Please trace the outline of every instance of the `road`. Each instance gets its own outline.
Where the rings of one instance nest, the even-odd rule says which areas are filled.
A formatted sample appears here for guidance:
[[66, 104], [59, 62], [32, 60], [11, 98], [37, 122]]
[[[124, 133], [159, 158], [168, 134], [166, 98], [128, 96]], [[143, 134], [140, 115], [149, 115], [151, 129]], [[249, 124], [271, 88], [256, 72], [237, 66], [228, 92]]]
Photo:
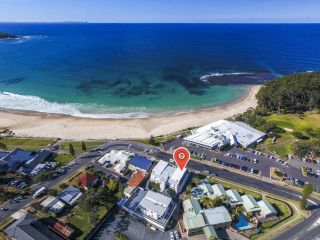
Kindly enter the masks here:
[[[107, 152], [113, 149], [126, 149], [137, 154], [156, 158], [169, 161], [172, 157], [171, 154], [161, 151], [159, 148], [135, 142], [125, 141], [111, 141], [75, 159], [77, 165], [68, 171], [68, 173], [54, 180], [45, 182], [43, 185], [50, 188], [71, 175], [82, 166], [92, 164], [92, 161], [102, 156]], [[211, 166], [205, 164], [200, 161], [190, 160], [187, 166], [190, 170], [202, 171], [207, 170], [215, 174], [219, 177], [228, 181], [239, 182], [243, 185], [256, 189], [271, 193], [286, 198], [296, 201], [300, 201], [301, 197], [301, 193], [291, 189], [265, 182], [261, 180], [248, 177], [244, 175], [233, 172], [210, 165]], [[315, 239], [320, 232], [320, 224], [312, 227], [320, 216], [320, 201], [313, 198], [309, 198], [309, 205], [313, 208], [311, 216], [294, 227], [289, 229], [273, 239], [301, 239], [302, 235], [304, 240], [309, 239]], [[0, 219], [3, 219], [20, 209], [24, 207], [32, 201], [32, 197], [28, 197], [17, 204], [5, 204], [5, 206], [0, 206], [10, 208], [10, 210], [6, 212], [0, 212]], [[101, 168], [105, 172], [109, 170]], [[307, 233], [307, 239], [304, 234]]]

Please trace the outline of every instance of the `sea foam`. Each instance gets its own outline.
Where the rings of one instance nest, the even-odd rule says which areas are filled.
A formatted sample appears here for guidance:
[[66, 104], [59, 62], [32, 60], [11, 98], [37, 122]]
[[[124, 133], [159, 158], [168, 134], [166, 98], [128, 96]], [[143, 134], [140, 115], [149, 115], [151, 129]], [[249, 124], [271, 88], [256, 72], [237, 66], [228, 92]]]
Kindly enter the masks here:
[[[36, 96], [22, 95], [9, 92], [0, 92], [0, 108], [15, 110], [37, 112], [41, 113], [58, 114], [69, 115], [77, 117], [88, 118], [146, 118], [150, 116], [150, 113], [144, 112], [144, 108], [137, 108], [133, 109], [129, 108], [109, 108], [105, 106], [91, 104], [67, 103], [59, 103], [51, 101], [46, 100], [42, 98]], [[92, 112], [100, 112], [98, 113], [90, 113]]]

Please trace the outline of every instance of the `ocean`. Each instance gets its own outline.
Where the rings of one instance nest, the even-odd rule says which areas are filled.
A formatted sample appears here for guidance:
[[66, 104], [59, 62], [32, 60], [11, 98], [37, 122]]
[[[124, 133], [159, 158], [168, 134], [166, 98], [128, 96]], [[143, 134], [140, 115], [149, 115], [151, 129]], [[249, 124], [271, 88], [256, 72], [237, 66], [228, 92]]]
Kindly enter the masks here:
[[74, 24], [20, 24], [2, 23], [0, 27], [0, 32], [20, 35], [24, 38], [11, 40], [0, 40], [0, 108], [23, 110], [51, 113], [65, 114], [82, 117], [104, 118], [147, 117], [153, 115], [172, 114], [227, 104], [244, 96], [249, 85], [262, 82], [285, 74], [320, 70], [320, 24]]

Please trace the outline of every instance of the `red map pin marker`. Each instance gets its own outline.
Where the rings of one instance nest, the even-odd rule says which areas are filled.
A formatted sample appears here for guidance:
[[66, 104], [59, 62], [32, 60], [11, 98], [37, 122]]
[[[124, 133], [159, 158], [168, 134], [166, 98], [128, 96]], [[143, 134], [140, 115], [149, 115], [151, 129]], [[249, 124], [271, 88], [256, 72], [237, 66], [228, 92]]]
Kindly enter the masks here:
[[176, 149], [173, 154], [173, 158], [180, 169], [182, 171], [184, 169], [190, 158], [190, 153], [187, 148], [182, 147], [180, 147]]

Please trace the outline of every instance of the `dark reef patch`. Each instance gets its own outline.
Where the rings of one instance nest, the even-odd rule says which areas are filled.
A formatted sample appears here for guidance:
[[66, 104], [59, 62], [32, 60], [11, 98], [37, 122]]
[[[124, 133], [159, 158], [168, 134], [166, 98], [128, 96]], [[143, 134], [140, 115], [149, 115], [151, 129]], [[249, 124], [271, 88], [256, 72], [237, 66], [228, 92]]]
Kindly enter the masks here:
[[8, 85], [17, 84], [25, 80], [27, 77], [19, 77], [15, 78], [11, 78], [6, 80], [1, 80], [0, 82], [5, 84]]

